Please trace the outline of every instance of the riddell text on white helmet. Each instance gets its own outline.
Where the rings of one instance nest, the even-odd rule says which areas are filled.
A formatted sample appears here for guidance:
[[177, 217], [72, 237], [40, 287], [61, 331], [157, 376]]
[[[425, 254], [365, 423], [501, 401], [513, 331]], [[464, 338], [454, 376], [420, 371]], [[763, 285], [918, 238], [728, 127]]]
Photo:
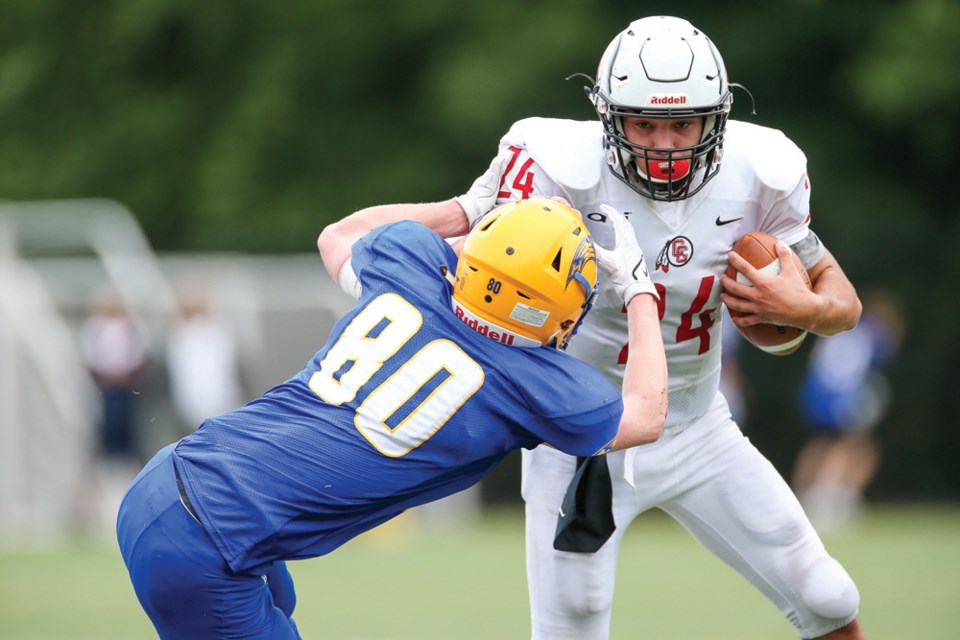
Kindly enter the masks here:
[[687, 95], [666, 95], [658, 96], [651, 96], [649, 100], [651, 105], [682, 105], [687, 103]]

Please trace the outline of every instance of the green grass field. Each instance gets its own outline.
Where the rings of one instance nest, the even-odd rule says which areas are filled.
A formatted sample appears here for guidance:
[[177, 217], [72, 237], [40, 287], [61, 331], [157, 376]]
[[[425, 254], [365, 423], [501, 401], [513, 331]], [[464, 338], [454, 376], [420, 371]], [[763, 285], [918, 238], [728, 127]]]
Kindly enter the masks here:
[[[291, 564], [300, 597], [296, 617], [304, 638], [456, 640], [522, 639], [529, 638], [523, 552], [523, 526], [519, 511], [488, 513], [468, 527], [424, 528], [413, 518], [401, 518], [326, 557]], [[797, 637], [778, 612], [740, 578], [701, 548], [670, 520], [656, 513], [643, 516], [629, 530], [621, 555], [612, 637], [658, 640], [766, 640]], [[871, 640], [955, 640], [960, 638], [960, 508], [885, 508], [871, 511], [855, 529], [825, 538], [828, 548], [856, 579], [862, 595], [862, 620]], [[156, 637], [137, 603], [118, 552], [112, 543], [74, 542], [51, 549], [7, 542], [0, 550], [0, 640], [131, 640]]]

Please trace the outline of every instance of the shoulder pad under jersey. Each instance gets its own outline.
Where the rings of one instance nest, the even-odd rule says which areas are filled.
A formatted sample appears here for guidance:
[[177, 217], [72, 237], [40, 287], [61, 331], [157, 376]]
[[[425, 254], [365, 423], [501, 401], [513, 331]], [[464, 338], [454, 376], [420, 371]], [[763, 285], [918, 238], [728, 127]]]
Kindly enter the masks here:
[[529, 118], [515, 122], [501, 140], [501, 146], [512, 145], [526, 149], [529, 154], [555, 182], [575, 190], [587, 190], [598, 184], [605, 166], [603, 159], [602, 130], [599, 122], [544, 118]]
[[729, 121], [724, 144], [724, 153], [722, 162], [733, 164], [739, 162], [745, 162], [762, 184], [774, 190], [788, 192], [793, 190], [806, 171], [806, 157], [797, 145], [779, 130], [738, 121]]

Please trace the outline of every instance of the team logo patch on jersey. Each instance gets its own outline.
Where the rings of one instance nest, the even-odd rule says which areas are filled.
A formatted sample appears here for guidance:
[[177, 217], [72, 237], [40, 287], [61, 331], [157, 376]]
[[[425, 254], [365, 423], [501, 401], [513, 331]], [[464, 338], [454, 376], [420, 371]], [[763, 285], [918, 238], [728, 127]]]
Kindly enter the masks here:
[[690, 239], [684, 236], [678, 236], [667, 241], [657, 258], [655, 266], [655, 271], [659, 271], [668, 272], [671, 266], [681, 267], [687, 263], [692, 257], [694, 250], [693, 244]]

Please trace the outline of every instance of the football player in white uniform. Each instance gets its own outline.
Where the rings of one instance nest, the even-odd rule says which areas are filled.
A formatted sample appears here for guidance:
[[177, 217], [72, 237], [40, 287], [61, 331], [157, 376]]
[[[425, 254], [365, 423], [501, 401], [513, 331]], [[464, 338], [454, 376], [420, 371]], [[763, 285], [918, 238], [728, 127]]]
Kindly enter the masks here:
[[[528, 576], [533, 638], [608, 638], [619, 541], [636, 515], [656, 506], [672, 516], [713, 553], [744, 576], [782, 611], [803, 638], [861, 639], [858, 590], [846, 571], [829, 555], [783, 478], [740, 432], [719, 389], [722, 305], [740, 312], [737, 325], [774, 322], [829, 336], [854, 327], [862, 309], [856, 293], [833, 256], [810, 229], [810, 188], [804, 153], [779, 131], [728, 119], [733, 98], [720, 53], [705, 35], [683, 19], [659, 16], [637, 20], [616, 36], [605, 51], [589, 95], [600, 122], [533, 118], [516, 122], [500, 142], [500, 151], [487, 170], [463, 196], [421, 207], [415, 217], [448, 238], [463, 234], [498, 203], [540, 194], [563, 197], [582, 212], [598, 245], [611, 243], [614, 231], [605, 204], [625, 213], [634, 229], [659, 296], [662, 335], [669, 368], [669, 411], [660, 441], [589, 460], [600, 472], [576, 475], [605, 480], [614, 518], [580, 514], [588, 520], [568, 528], [569, 511], [604, 493], [585, 486], [580, 501], [564, 501], [566, 489], [582, 461], [545, 446], [523, 452], [522, 494], [526, 503]], [[627, 354], [627, 317], [615, 292], [601, 291], [594, 308], [568, 351], [595, 366], [616, 382], [621, 382]], [[759, 273], [731, 249], [738, 237], [757, 229], [780, 237], [781, 274]], [[383, 220], [414, 216], [410, 205], [382, 205], [366, 211]], [[755, 285], [747, 287], [723, 275], [728, 261]], [[787, 248], [797, 252], [814, 285], [808, 289]]]

